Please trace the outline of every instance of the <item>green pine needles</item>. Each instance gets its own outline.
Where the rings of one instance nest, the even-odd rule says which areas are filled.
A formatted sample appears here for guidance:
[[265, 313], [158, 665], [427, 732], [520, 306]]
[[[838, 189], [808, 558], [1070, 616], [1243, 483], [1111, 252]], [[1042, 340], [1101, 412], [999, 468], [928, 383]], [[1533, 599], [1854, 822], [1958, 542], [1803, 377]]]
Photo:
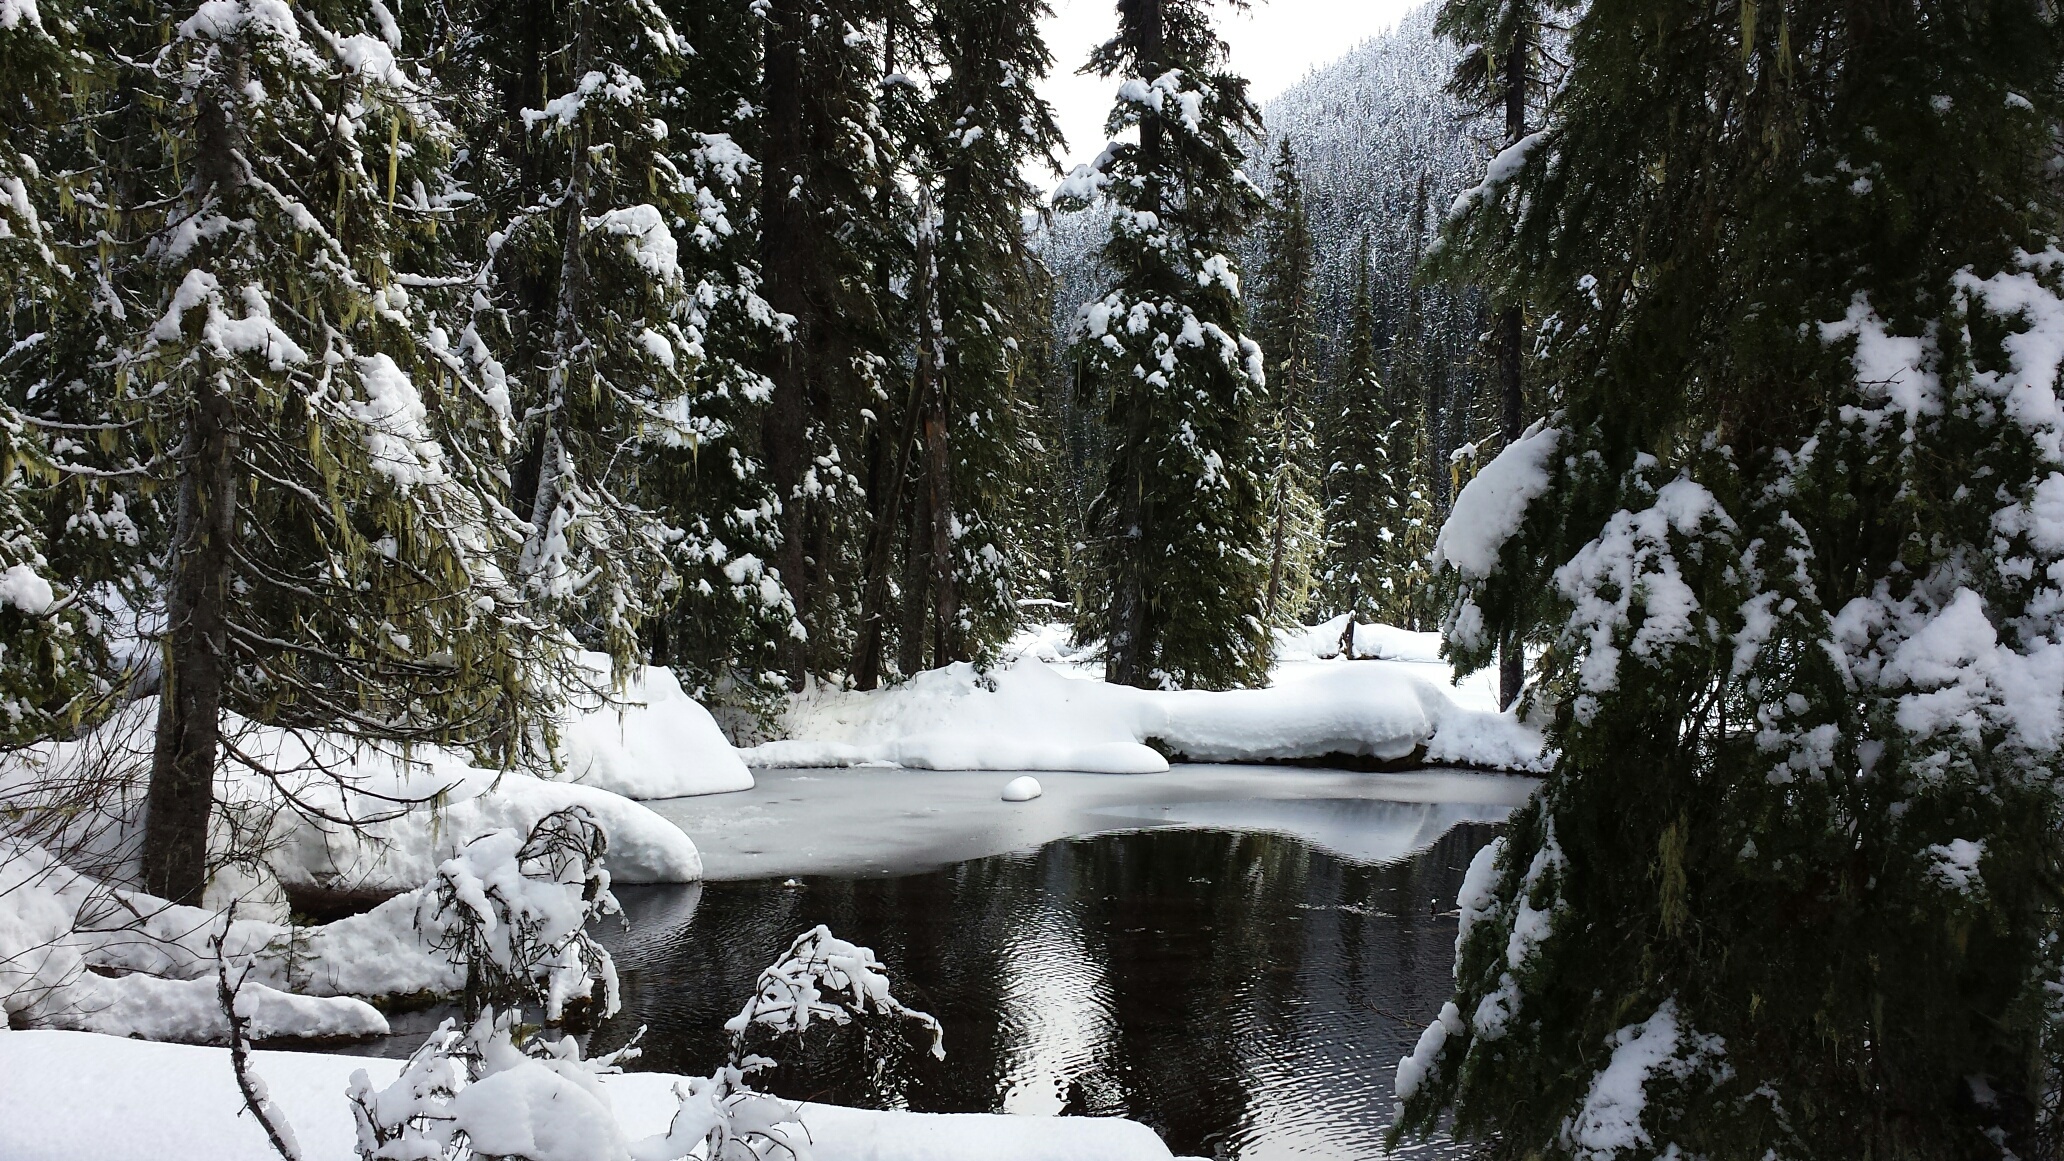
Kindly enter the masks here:
[[1368, 249], [1364, 238], [1350, 307], [1348, 347], [1331, 388], [1320, 435], [1328, 452], [1324, 478], [1326, 550], [1320, 573], [1325, 608], [1350, 614], [1355, 620], [1380, 622], [1417, 630], [1431, 629], [1437, 616], [1428, 560], [1437, 520], [1423, 471], [1428, 457], [1423, 410], [1414, 394], [1388, 387], [1378, 379]]
[[1111, 447], [1106, 485], [1091, 509], [1091, 604], [1079, 611], [1078, 634], [1104, 642], [1107, 679], [1126, 685], [1219, 688], [1265, 684], [1269, 642], [1263, 620], [1268, 567], [1265, 505], [1254, 452], [1267, 399], [1262, 349], [1242, 332], [1241, 284], [1234, 245], [1262, 198], [1239, 171], [1240, 141], [1257, 121], [1242, 79], [1224, 70], [1225, 49], [1199, 0], [1127, 0], [1119, 5], [1120, 33], [1096, 52], [1091, 65], [1105, 76], [1125, 76], [1107, 127], [1112, 136], [1137, 125], [1138, 142], [1113, 141], [1093, 164], [1079, 168], [1061, 188], [1058, 199], [1079, 206], [1101, 197], [1113, 206], [1112, 230], [1102, 258], [1115, 280], [1109, 292], [1082, 307], [1076, 347], [1085, 386], [1106, 402]]
[[1568, 39], [1569, 71], [1542, 128], [1502, 151], [1448, 221], [1443, 257], [1524, 300], [1553, 413], [1484, 468], [1459, 498], [1435, 553], [1457, 597], [1444, 625], [1458, 666], [1478, 667], [1509, 637], [1541, 649], [1529, 708], [1557, 752], [1552, 776], [1471, 871], [1462, 895], [1455, 997], [1399, 1069], [1400, 1135], [1427, 1134], [1446, 1119], [1499, 1156], [1940, 1159], [2057, 1156], [2060, 1004], [2058, 746], [2064, 735], [2064, 418], [2058, 391], [2064, 299], [2053, 154], [2064, 38], [2051, 10], [2026, 0], [1858, 8], [1815, 1], [1706, 8], [1614, 0], [1587, 8]]
[[1287, 137], [1278, 144], [1269, 200], [1261, 220], [1262, 257], [1254, 322], [1255, 336], [1266, 354], [1268, 399], [1260, 448], [1266, 473], [1263, 482], [1267, 513], [1268, 569], [1263, 618], [1272, 626], [1300, 625], [1314, 592], [1316, 567], [1324, 546], [1315, 467], [1316, 453], [1311, 422], [1318, 370], [1318, 303], [1314, 277], [1314, 244], [1294, 147]]

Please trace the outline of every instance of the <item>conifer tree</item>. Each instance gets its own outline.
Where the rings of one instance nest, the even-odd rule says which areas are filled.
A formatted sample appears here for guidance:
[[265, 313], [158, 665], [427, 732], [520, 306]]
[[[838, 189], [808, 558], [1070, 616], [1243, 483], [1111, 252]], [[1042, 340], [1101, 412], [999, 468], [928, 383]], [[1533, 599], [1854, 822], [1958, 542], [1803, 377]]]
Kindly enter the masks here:
[[1572, 31], [1570, 72], [1541, 133], [1504, 152], [1449, 226], [1447, 246], [1474, 269], [1508, 265], [1530, 313], [1558, 320], [1538, 364], [1560, 407], [1472, 480], [1441, 535], [1438, 558], [1459, 592], [1445, 627], [1459, 667], [1476, 667], [1513, 636], [1548, 643], [1534, 706], [1556, 755], [1554, 772], [1471, 871], [1462, 892], [1455, 995], [1397, 1073], [1404, 1132], [1425, 1133], [1443, 1120], [1504, 1156], [1937, 1159], [2054, 1156], [2057, 1037], [2060, 683], [2064, 543], [2053, 505], [2064, 490], [2057, 361], [2064, 308], [2053, 134], [2063, 109], [2064, 31], [2044, 5], [2023, 0], [1869, 9], [1812, 0], [1764, 11], [1616, 0], [1591, 5]]
[[[1451, 92], [1478, 111], [1495, 111], [1503, 120], [1502, 149], [1514, 149], [1527, 137], [1531, 105], [1540, 90], [1551, 30], [1550, 5], [1537, 0], [1444, 0], [1435, 30], [1465, 47], [1451, 79]], [[1487, 284], [1494, 297], [1493, 339], [1499, 390], [1498, 430], [1503, 443], [1510, 444], [1521, 436], [1525, 402], [1523, 380], [1525, 314], [1521, 303], [1494, 279]], [[1524, 680], [1524, 656], [1519, 642], [1501, 642], [1499, 654], [1500, 706], [1510, 706], [1517, 698]]]
[[437, 266], [436, 224], [459, 196], [442, 169], [453, 142], [419, 73], [396, 60], [396, 29], [378, 7], [209, 0], [172, 25], [168, 41], [129, 79], [148, 95], [164, 168], [119, 179], [160, 184], [169, 196], [134, 200], [98, 224], [140, 243], [140, 260], [124, 268], [121, 312], [102, 312], [118, 338], [103, 399], [144, 482], [162, 480], [172, 495], [164, 560], [151, 571], [164, 579], [163, 675], [142, 855], [144, 887], [171, 900], [197, 900], [206, 878], [206, 840], [219, 759], [278, 775], [222, 731], [225, 712], [282, 725], [319, 727], [366, 740], [468, 745], [506, 761], [525, 741], [552, 645], [524, 616], [508, 572], [523, 530], [504, 505], [498, 469], [511, 419], [498, 365], [435, 288], [464, 280]]
[[773, 309], [790, 320], [789, 341], [768, 348], [762, 369], [773, 385], [763, 430], [765, 461], [780, 516], [779, 572], [795, 602], [799, 620], [783, 666], [797, 688], [808, 674], [831, 675], [847, 663], [868, 541], [867, 486], [859, 452], [867, 425], [881, 425], [893, 395], [890, 285], [907, 277], [912, 263], [909, 212], [893, 178], [899, 154], [881, 116], [887, 49], [909, 21], [878, 25], [873, 8], [856, 0], [772, 0], [763, 9], [760, 133], [762, 294]]
[[[439, 67], [458, 103], [469, 151], [460, 173], [482, 201], [465, 215], [471, 260], [484, 272], [482, 330], [505, 357], [526, 423], [513, 481], [519, 515], [533, 516], [541, 493], [570, 478], [555, 515], [537, 528], [531, 593], [538, 607], [624, 663], [640, 652], [675, 669], [700, 697], [760, 705], [773, 695], [765, 680], [797, 625], [777, 569], [778, 517], [757, 437], [771, 386], [758, 366], [784, 326], [758, 293], [758, 165], [748, 150], [757, 134], [758, 14], [731, 5], [558, 5], [539, 2], [453, 9], [459, 37]], [[617, 227], [645, 205], [658, 213], [648, 264], [640, 264]], [[553, 403], [555, 365], [572, 389], [564, 406]], [[556, 519], [567, 552], [541, 555]], [[547, 439], [560, 444], [559, 468], [548, 472]], [[670, 239], [673, 272], [662, 261]], [[569, 197], [589, 206], [576, 216]]]
[[759, 165], [743, 146], [758, 135], [758, 110], [748, 99], [758, 71], [758, 16], [731, 5], [682, 5], [680, 30], [694, 49], [691, 62], [658, 90], [657, 111], [670, 128], [666, 151], [695, 210], [679, 233], [683, 283], [690, 288], [676, 309], [696, 355], [682, 402], [685, 430], [648, 444], [642, 463], [640, 497], [678, 533], [670, 551], [680, 582], [663, 617], [651, 620], [652, 660], [680, 671], [688, 687], [706, 700], [766, 705], [780, 685], [781, 646], [799, 629], [793, 603], [773, 564], [779, 547], [779, 513], [765, 466], [759, 431], [773, 386], [760, 368], [766, 351], [783, 341], [785, 326], [759, 293]]
[[1417, 401], [1387, 390], [1377, 375], [1369, 259], [1365, 249], [1350, 306], [1348, 348], [1328, 397], [1332, 402], [1324, 433], [1328, 444], [1324, 516], [1327, 545], [1321, 580], [1329, 608], [1351, 614], [1351, 620], [1380, 622], [1416, 629], [1431, 623], [1432, 603], [1427, 553], [1431, 546], [1435, 517], [1419, 468], [1424, 458], [1424, 433]]
[[938, 184], [938, 223], [934, 247], [937, 371], [923, 425], [928, 479], [934, 481], [934, 664], [973, 658], [1007, 638], [1019, 619], [1013, 570], [1023, 555], [1017, 536], [1023, 498], [1019, 483], [1031, 454], [1024, 387], [1031, 382], [1030, 363], [1041, 330], [1039, 269], [1026, 239], [1025, 217], [1039, 202], [1039, 193], [1022, 176], [1028, 163], [1049, 159], [1059, 137], [1051, 109], [1035, 89], [1052, 65], [1038, 25], [1048, 6], [1019, 0], [936, 0], [929, 21], [942, 72], [930, 99], [929, 177]]
[[685, 447], [699, 436], [691, 416], [690, 383], [704, 355], [699, 317], [696, 286], [682, 266], [680, 237], [724, 210], [719, 203], [700, 204], [702, 175], [683, 165], [700, 143], [659, 116], [661, 94], [693, 50], [652, 0], [578, 0], [553, 7], [536, 69], [542, 100], [518, 113], [528, 171], [510, 190], [519, 197], [490, 237], [479, 308], [487, 321], [507, 320], [505, 364], [516, 368], [524, 456], [517, 482], [517, 510], [530, 524], [520, 568], [524, 589], [542, 614], [574, 626], [578, 636], [626, 665], [641, 656], [641, 621], [678, 584], [669, 547], [680, 533], [643, 503], [636, 482], [642, 454], [661, 446]]
[[1239, 170], [1241, 136], [1253, 131], [1257, 119], [1243, 79], [1225, 70], [1225, 52], [1201, 0], [1120, 0], [1118, 34], [1092, 54], [1091, 69], [1122, 80], [1107, 129], [1113, 137], [1137, 126], [1138, 141], [1116, 140], [1063, 184], [1060, 201], [1078, 206], [1102, 198], [1114, 208], [1111, 236], [1101, 255], [1116, 284], [1081, 309], [1076, 348], [1085, 382], [1108, 401], [1109, 467], [1104, 489], [1093, 506], [1089, 600], [1078, 616], [1078, 635], [1104, 641], [1107, 678], [1115, 683], [1219, 688], [1266, 683], [1269, 643], [1262, 615], [1268, 568], [1264, 503], [1255, 470], [1265, 383], [1262, 351], [1242, 330], [1241, 283], [1233, 251], [1261, 198]]
[[1262, 250], [1254, 334], [1267, 356], [1269, 413], [1265, 435], [1268, 570], [1263, 619], [1271, 625], [1296, 625], [1311, 590], [1323, 540], [1311, 460], [1316, 456], [1309, 415], [1317, 377], [1317, 302], [1313, 278], [1313, 242], [1293, 145], [1287, 137], [1279, 143], [1270, 200], [1261, 220]]
[[56, 251], [61, 241], [45, 222], [62, 211], [62, 192], [52, 164], [51, 140], [67, 115], [67, 89], [88, 86], [92, 72], [73, 49], [79, 33], [69, 3], [13, 6], [0, 16], [0, 169], [0, 351], [0, 483], [0, 748], [41, 739], [77, 722], [92, 697], [108, 689], [97, 673], [99, 644], [73, 579], [52, 568], [48, 556], [53, 495], [64, 481], [51, 462], [51, 442], [87, 432], [53, 431], [37, 422], [35, 400], [52, 386], [37, 348], [48, 346], [59, 316], [75, 313], [88, 292], [81, 277]]

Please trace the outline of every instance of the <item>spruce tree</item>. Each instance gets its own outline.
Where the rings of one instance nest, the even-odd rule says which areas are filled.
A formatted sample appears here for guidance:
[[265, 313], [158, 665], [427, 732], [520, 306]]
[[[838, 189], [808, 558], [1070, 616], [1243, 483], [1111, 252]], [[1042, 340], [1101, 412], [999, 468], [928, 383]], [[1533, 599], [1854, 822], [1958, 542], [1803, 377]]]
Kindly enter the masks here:
[[[517, 480], [517, 510], [530, 524], [519, 572], [539, 614], [569, 624], [586, 643], [611, 653], [620, 667], [642, 657], [641, 623], [679, 583], [669, 549], [679, 532], [643, 502], [636, 482], [641, 455], [661, 446], [685, 447], [699, 438], [691, 414], [691, 383], [704, 354], [695, 285], [682, 264], [681, 241], [723, 206], [700, 202], [706, 191], [689, 159], [700, 141], [661, 117], [663, 92], [694, 50], [651, 0], [577, 0], [533, 19], [543, 30], [542, 50], [527, 69], [499, 74], [520, 88], [496, 103], [505, 108], [526, 92], [538, 99], [506, 127], [528, 139], [513, 144], [524, 164], [495, 208], [503, 214], [489, 240], [479, 312], [514, 366], [524, 454]], [[525, 62], [520, 44], [505, 57]]]
[[45, 738], [78, 722], [95, 696], [106, 692], [95, 623], [73, 577], [55, 568], [46, 553], [51, 542], [56, 496], [66, 481], [53, 462], [51, 445], [98, 433], [40, 424], [36, 399], [56, 393], [44, 353], [61, 318], [78, 312], [90, 286], [57, 251], [63, 239], [45, 223], [62, 217], [65, 191], [59, 174], [52, 172], [52, 140], [68, 115], [67, 90], [89, 87], [93, 73], [75, 47], [80, 35], [69, 3], [11, 7], [0, 19], [0, 180], [0, 381], [0, 537], [0, 749]]
[[[773, 386], [763, 428], [765, 461], [779, 516], [778, 570], [796, 604], [799, 624], [785, 647], [784, 669], [795, 688], [810, 674], [836, 674], [849, 660], [869, 539], [869, 495], [862, 451], [868, 428], [883, 428], [902, 376], [892, 373], [893, 284], [907, 280], [912, 262], [908, 204], [894, 180], [899, 151], [882, 118], [886, 52], [910, 21], [875, 23], [875, 8], [854, 0], [772, 0], [764, 8], [758, 149], [761, 164], [760, 269], [764, 299], [785, 319], [788, 341], [769, 347], [761, 367]], [[898, 81], [891, 108], [911, 100]]]
[[1556, 758], [1552, 774], [1471, 871], [1462, 894], [1455, 996], [1397, 1074], [1404, 1133], [1451, 1123], [1501, 1156], [1940, 1159], [2053, 1156], [2060, 1055], [2057, 1032], [2060, 688], [2064, 472], [2056, 357], [2064, 308], [2053, 130], [2063, 112], [2064, 32], [2045, 6], [2025, 0], [1868, 9], [1813, 0], [1764, 11], [1613, 0], [1590, 6], [1572, 32], [1570, 72], [1541, 133], [1500, 155], [1447, 231], [1458, 262], [1509, 269], [1530, 313], [1557, 320], [1539, 364], [1559, 408], [1485, 468], [1458, 501], [1437, 551], [1459, 594], [1446, 625], [1458, 666], [1476, 667], [1513, 636], [1548, 642], [1534, 706]]
[[1424, 456], [1424, 429], [1417, 401], [1388, 390], [1378, 377], [1369, 258], [1365, 248], [1349, 309], [1348, 347], [1328, 396], [1331, 403], [1323, 433], [1328, 451], [1324, 477], [1326, 554], [1320, 575], [1327, 608], [1350, 614], [1352, 621], [1374, 621], [1420, 630], [1431, 623], [1433, 597], [1427, 560], [1436, 519], [1420, 469]]
[[931, 9], [930, 28], [943, 74], [933, 85], [929, 116], [930, 177], [937, 182], [936, 276], [931, 292], [937, 315], [937, 373], [923, 423], [928, 480], [934, 481], [933, 527], [948, 532], [948, 544], [934, 538], [934, 664], [970, 659], [1001, 643], [1018, 624], [1016, 569], [1024, 554], [1018, 538], [1024, 498], [1020, 482], [1032, 453], [1025, 395], [1041, 330], [1040, 272], [1026, 237], [1025, 220], [1041, 196], [1022, 176], [1028, 164], [1048, 160], [1059, 137], [1051, 109], [1035, 89], [1052, 65], [1037, 22], [1050, 11], [1045, 4], [1011, 0], [938, 0]]
[[143, 886], [172, 900], [197, 901], [206, 879], [207, 835], [219, 759], [281, 777], [223, 733], [224, 713], [384, 742], [437, 741], [508, 760], [527, 737], [551, 644], [525, 616], [509, 573], [524, 528], [508, 513], [497, 468], [511, 420], [499, 366], [439, 289], [469, 282], [440, 265], [439, 223], [461, 196], [442, 168], [454, 143], [420, 72], [396, 60], [396, 29], [367, 6], [210, 0], [171, 24], [167, 40], [125, 79], [147, 98], [124, 107], [150, 116], [161, 168], [108, 176], [130, 194], [93, 223], [138, 250], [116, 287], [123, 309], [101, 314], [116, 339], [97, 388], [140, 482], [169, 492], [168, 541], [149, 574], [164, 584], [163, 674], [142, 852]]
[[1105, 421], [1111, 446], [1106, 482], [1091, 512], [1090, 591], [1077, 620], [1081, 638], [1104, 641], [1107, 679], [1121, 684], [1221, 688], [1266, 683], [1270, 641], [1262, 618], [1267, 569], [1265, 509], [1256, 464], [1266, 384], [1261, 349], [1242, 332], [1241, 281], [1233, 251], [1260, 198], [1239, 170], [1241, 137], [1253, 131], [1257, 119], [1243, 79], [1225, 70], [1225, 52], [1201, 0], [1120, 0], [1118, 34], [1094, 52], [1089, 68], [1122, 81], [1107, 128], [1113, 138], [1136, 126], [1138, 141], [1114, 140], [1093, 163], [1078, 168], [1061, 189], [1059, 201], [1079, 207], [1099, 198], [1113, 206], [1112, 232], [1101, 256], [1115, 283], [1080, 311], [1076, 350], [1085, 384], [1108, 402]]
[[1265, 442], [1268, 568], [1263, 619], [1271, 625], [1296, 625], [1309, 596], [1323, 543], [1311, 461], [1316, 455], [1309, 416], [1318, 371], [1316, 298], [1312, 233], [1292, 144], [1287, 137], [1279, 143], [1269, 202], [1260, 222], [1262, 253], [1254, 325], [1255, 337], [1267, 355], [1268, 418]]
[[683, 282], [689, 289], [675, 308], [695, 356], [681, 403], [682, 424], [665, 438], [648, 442], [641, 461], [640, 502], [657, 511], [676, 534], [669, 553], [680, 584], [668, 598], [664, 616], [648, 619], [652, 661], [677, 669], [689, 689], [708, 701], [766, 708], [780, 687], [781, 648], [799, 627], [792, 601], [773, 564], [779, 545], [779, 515], [764, 460], [759, 430], [773, 386], [760, 368], [765, 352], [780, 342], [784, 325], [759, 293], [759, 165], [744, 147], [757, 137], [759, 110], [747, 99], [758, 73], [757, 16], [731, 5], [675, 5], [679, 30], [693, 48], [692, 59], [657, 91], [656, 111], [669, 127], [667, 154], [695, 210], [678, 233]]
[[[1502, 120], [1501, 149], [1513, 149], [1529, 135], [1529, 113], [1542, 84], [1541, 74], [1547, 63], [1551, 5], [1535, 0], [1444, 0], [1435, 29], [1464, 47], [1451, 79], [1451, 92], [1476, 111], [1496, 113]], [[1521, 436], [1525, 404], [1523, 379], [1525, 319], [1523, 305], [1495, 279], [1487, 284], [1493, 296], [1494, 319], [1492, 331], [1499, 393], [1498, 429], [1502, 442], [1509, 445]], [[1517, 641], [1505, 641], [1499, 649], [1500, 705], [1511, 706], [1517, 698], [1524, 681], [1524, 651]]]

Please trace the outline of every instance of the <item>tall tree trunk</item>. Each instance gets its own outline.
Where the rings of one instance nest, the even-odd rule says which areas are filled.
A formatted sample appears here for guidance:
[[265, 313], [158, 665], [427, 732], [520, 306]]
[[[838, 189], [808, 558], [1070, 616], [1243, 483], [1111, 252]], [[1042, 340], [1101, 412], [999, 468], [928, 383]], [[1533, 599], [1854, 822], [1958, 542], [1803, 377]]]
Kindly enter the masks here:
[[1288, 473], [1287, 462], [1291, 452], [1286, 418], [1284, 433], [1279, 439], [1279, 459], [1272, 497], [1273, 515], [1271, 531], [1271, 554], [1269, 575], [1265, 595], [1265, 623], [1274, 627], [1281, 594], [1283, 575], [1286, 565]]
[[929, 516], [932, 604], [932, 661], [935, 668], [961, 659], [957, 586], [952, 530], [954, 522], [947, 426], [947, 405], [941, 341], [936, 322], [936, 274], [930, 189], [921, 187], [919, 199], [920, 230], [916, 258], [918, 280], [916, 304], [920, 333], [916, 357], [916, 376], [924, 406], [923, 424]]
[[[1523, 415], [1522, 349], [1524, 325], [1521, 305], [1514, 303], [1502, 307], [1497, 320], [1498, 358], [1502, 389], [1502, 434], [1505, 447], [1511, 447], [1521, 436]], [[1527, 63], [1529, 54], [1527, 25], [1520, 24], [1505, 63], [1505, 110], [1508, 147], [1526, 136]], [[1500, 707], [1510, 709], [1517, 701], [1524, 685], [1524, 652], [1522, 643], [1509, 632], [1499, 643]]]
[[[1144, 686], [1147, 673], [1146, 612], [1148, 607], [1146, 545], [1146, 525], [1152, 514], [1147, 497], [1144, 440], [1151, 401], [1149, 385], [1137, 382], [1125, 388], [1125, 423], [1119, 454], [1125, 456], [1127, 469], [1115, 482], [1118, 487], [1111, 600], [1106, 651], [1106, 681], [1115, 684]], [[1138, 0], [1139, 59], [1143, 76], [1158, 76], [1164, 47], [1163, 0]], [[1150, 204], [1159, 204], [1159, 171], [1164, 142], [1159, 119], [1148, 117], [1141, 126], [1142, 172], [1148, 176]]]
[[901, 581], [898, 661], [900, 672], [906, 677], [922, 670], [924, 659], [925, 630], [929, 606], [926, 596], [929, 573], [928, 530], [930, 526], [930, 498], [928, 490], [920, 489], [907, 507], [904, 532], [905, 552]]
[[[807, 138], [802, 109], [804, 10], [803, 0], [774, 0], [766, 27], [762, 91], [762, 295], [773, 309], [797, 319], [791, 341], [774, 347], [765, 370], [773, 386], [763, 431], [763, 446], [769, 481], [781, 508], [776, 563], [806, 630], [815, 631], [815, 608], [806, 578], [808, 520], [801, 484], [809, 467], [807, 377], [809, 345], [817, 328], [808, 297], [809, 213], [802, 199], [791, 195], [807, 164]], [[785, 665], [791, 688], [801, 689], [807, 668], [808, 641], [788, 641]]]
[[[199, 905], [206, 887], [208, 833], [221, 740], [221, 706], [228, 669], [228, 590], [238, 482], [234, 406], [227, 375], [202, 377], [184, 418], [179, 489], [172, 538], [159, 712], [145, 812], [141, 862], [144, 890], [175, 902]], [[234, 215], [244, 177], [237, 159], [243, 135], [233, 107], [222, 101], [224, 85], [205, 85], [196, 97], [197, 165], [192, 187], [197, 201], [213, 201]], [[248, 75], [247, 57], [239, 43], [228, 63], [232, 91], [242, 92]]]
[[889, 477], [880, 482], [863, 574], [860, 617], [851, 672], [854, 688], [865, 691], [878, 687], [884, 655], [886, 611], [892, 551], [903, 513], [902, 493], [909, 471], [923, 399], [921, 381], [914, 377], [893, 446], [882, 450], [881, 458]]
[[[585, 266], [581, 243], [585, 217], [588, 148], [585, 131], [576, 131], [570, 144], [567, 195], [561, 208], [561, 261], [554, 303], [554, 337], [546, 388], [546, 406], [538, 439], [538, 468], [530, 515], [532, 530], [523, 554], [526, 574], [540, 567], [554, 537], [552, 518], [564, 499], [573, 464], [562, 435], [569, 389], [569, 365], [579, 354], [584, 341], [579, 316], [585, 289]], [[578, 77], [585, 73], [586, 5], [579, 5], [573, 45], [568, 46], [571, 76]]]
[[932, 598], [933, 602], [933, 665], [938, 666], [965, 659], [962, 655], [952, 531], [954, 515], [951, 487], [951, 469], [946, 430], [946, 410], [940, 376], [935, 375], [924, 426], [931, 515]]
[[188, 411], [173, 542], [173, 564], [163, 648], [164, 671], [149, 787], [142, 855], [143, 887], [150, 893], [179, 903], [200, 904], [207, 877], [207, 842], [220, 740], [220, 710], [227, 669], [227, 596], [237, 488], [231, 399], [209, 382]]

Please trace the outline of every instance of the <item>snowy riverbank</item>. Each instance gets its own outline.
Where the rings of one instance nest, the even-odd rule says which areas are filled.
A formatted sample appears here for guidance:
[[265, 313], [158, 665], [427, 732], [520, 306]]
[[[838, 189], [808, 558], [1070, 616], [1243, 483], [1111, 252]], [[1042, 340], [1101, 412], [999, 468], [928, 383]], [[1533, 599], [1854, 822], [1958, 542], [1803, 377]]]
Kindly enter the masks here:
[[[0, 1161], [97, 1161], [147, 1157], [162, 1161], [277, 1161], [260, 1128], [244, 1110], [225, 1049], [153, 1043], [76, 1032], [0, 1031]], [[1117, 1118], [1038, 1118], [998, 1115], [877, 1112], [806, 1103], [798, 1111], [816, 1161], [1166, 1161], [1170, 1153], [1150, 1128]], [[363, 1069], [376, 1087], [393, 1082], [402, 1062], [347, 1054], [255, 1052], [255, 1068], [298, 1136], [308, 1161], [357, 1161], [355, 1129], [345, 1093], [353, 1071]], [[680, 1104], [672, 1089], [683, 1078], [661, 1073], [631, 1073], [600, 1077], [601, 1088], [627, 1137], [664, 1133]], [[587, 1150], [565, 1153], [569, 1159], [613, 1161], [596, 1141]]]
[[1372, 760], [1378, 763], [1448, 765], [1527, 771], [1541, 766], [1542, 738], [1510, 715], [1496, 712], [1494, 697], [1477, 676], [1457, 685], [1438, 655], [1439, 635], [1359, 625], [1355, 661], [1337, 656], [1344, 623], [1340, 620], [1281, 637], [1269, 688], [1218, 692], [1142, 690], [1106, 683], [1065, 651], [1064, 636], [1053, 627], [1023, 633], [1001, 663], [983, 670], [964, 663], [926, 672], [893, 687], [863, 693], [814, 687], [794, 699], [782, 722], [787, 737], [742, 751], [746, 764], [761, 769], [840, 766], [892, 766], [936, 770], [1076, 771], [1113, 774], [1164, 773], [1176, 761]]

